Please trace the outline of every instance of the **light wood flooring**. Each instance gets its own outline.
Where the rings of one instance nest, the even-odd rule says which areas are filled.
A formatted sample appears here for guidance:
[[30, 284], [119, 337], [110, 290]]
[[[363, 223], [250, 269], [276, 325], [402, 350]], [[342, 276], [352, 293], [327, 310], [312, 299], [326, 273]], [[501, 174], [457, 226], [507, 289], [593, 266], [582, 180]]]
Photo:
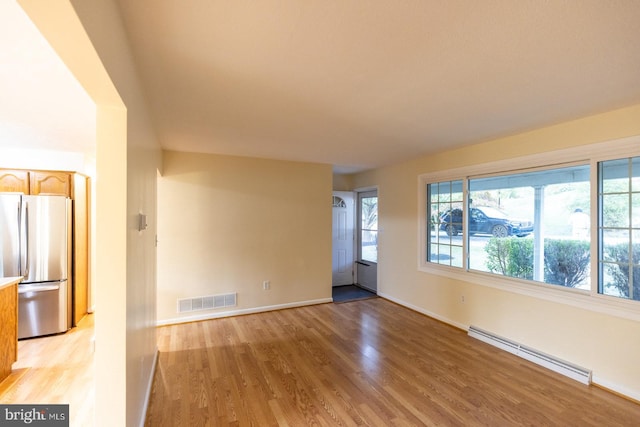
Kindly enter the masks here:
[[92, 426], [94, 422], [94, 399], [93, 326], [93, 315], [87, 315], [80, 321], [78, 326], [64, 334], [46, 337], [20, 340], [18, 347], [18, 361], [13, 364], [12, 374], [0, 383], [0, 404], [70, 404], [70, 425], [79, 427]]
[[380, 426], [434, 425], [447, 426], [640, 426], [640, 405], [593, 386], [586, 386], [469, 337], [466, 333], [380, 298], [338, 304], [327, 304], [158, 328], [159, 355], [146, 426], [355, 426], [359, 425]]

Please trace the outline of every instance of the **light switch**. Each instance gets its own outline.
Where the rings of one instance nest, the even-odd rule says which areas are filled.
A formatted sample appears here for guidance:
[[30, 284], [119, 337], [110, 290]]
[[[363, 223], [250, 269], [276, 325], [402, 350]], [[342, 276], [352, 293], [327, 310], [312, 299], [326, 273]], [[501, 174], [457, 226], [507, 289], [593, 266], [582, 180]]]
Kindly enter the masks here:
[[145, 214], [139, 213], [138, 224], [138, 230], [141, 231], [145, 230], [147, 227], [147, 219]]

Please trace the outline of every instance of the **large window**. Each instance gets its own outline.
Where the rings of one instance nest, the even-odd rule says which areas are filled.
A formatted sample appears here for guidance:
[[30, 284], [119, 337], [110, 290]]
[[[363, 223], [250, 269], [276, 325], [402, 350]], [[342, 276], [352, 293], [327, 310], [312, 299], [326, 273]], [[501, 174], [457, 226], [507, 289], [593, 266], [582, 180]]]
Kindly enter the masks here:
[[590, 289], [590, 167], [587, 163], [571, 166], [532, 170], [523, 172], [472, 177], [463, 180], [427, 183], [429, 224], [427, 256], [428, 262], [551, 284], [571, 288]]
[[613, 296], [635, 300], [640, 300], [640, 157], [608, 161], [599, 163], [599, 175], [598, 179], [599, 189], [599, 278], [598, 287], [600, 293]]
[[[438, 265], [453, 269], [437, 271], [479, 272], [478, 280], [487, 283], [490, 274], [517, 279], [524, 286], [530, 281], [579, 290], [584, 294], [598, 295], [640, 301], [640, 157], [615, 158], [608, 152], [609, 146], [602, 144], [594, 152], [602, 158], [559, 166], [532, 168], [523, 167], [524, 159], [517, 165], [518, 171], [500, 173], [495, 166], [479, 167], [456, 179], [423, 178], [426, 204], [423, 266]], [[637, 154], [637, 144], [629, 143], [624, 150]], [[465, 173], [450, 171], [449, 176]]]
[[586, 303], [603, 312], [628, 313], [637, 316], [640, 298], [640, 136], [624, 139], [455, 169], [421, 175], [421, 228], [419, 269], [431, 273], [524, 294], [582, 306]]

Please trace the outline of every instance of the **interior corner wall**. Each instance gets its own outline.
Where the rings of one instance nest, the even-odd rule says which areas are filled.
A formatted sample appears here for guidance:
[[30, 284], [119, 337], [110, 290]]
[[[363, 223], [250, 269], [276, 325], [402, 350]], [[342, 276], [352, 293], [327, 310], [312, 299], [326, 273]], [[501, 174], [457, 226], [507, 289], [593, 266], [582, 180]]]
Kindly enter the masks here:
[[[120, 344], [111, 356], [124, 368], [113, 371], [106, 369], [110, 364], [102, 357], [96, 357], [96, 420], [105, 425], [112, 414], [109, 402], [116, 395], [123, 400], [124, 419], [108, 425], [143, 425], [152, 383], [157, 352], [156, 323], [156, 247], [157, 171], [161, 164], [161, 151], [151, 119], [117, 2], [113, 0], [73, 1], [73, 7], [83, 26], [125, 108], [124, 127], [126, 133], [116, 149], [122, 150], [120, 159], [109, 162], [105, 151], [111, 149], [108, 142], [98, 140], [97, 163], [99, 168], [97, 175], [97, 219], [104, 218], [101, 192], [112, 183], [104, 181], [107, 167], [123, 181], [119, 194], [114, 196], [123, 207], [118, 214], [119, 228], [107, 232], [112, 233], [124, 233], [125, 240], [120, 242], [111, 257], [124, 259], [125, 279], [114, 283], [99, 283], [100, 289], [96, 289], [96, 346], [112, 344], [105, 337], [101, 337], [98, 332], [112, 336], [114, 341]], [[107, 375], [118, 377], [118, 389], [109, 390], [100, 383], [103, 370], [108, 370]], [[146, 228], [139, 229], [139, 215], [146, 217]], [[99, 234], [104, 224], [98, 221], [97, 230]], [[103, 324], [113, 317], [113, 325]], [[98, 259], [98, 267], [106, 261]]]
[[[326, 165], [217, 155], [164, 151], [163, 172], [158, 184], [158, 322], [169, 323], [192, 320], [194, 315], [216, 317], [222, 314], [262, 310], [331, 299], [332, 260], [331, 256], [332, 214], [331, 210], [332, 176], [331, 165]], [[237, 292], [237, 306], [182, 313], [177, 312], [177, 301], [181, 299], [224, 294]], [[270, 281], [270, 290], [263, 290], [263, 281]]]
[[[379, 186], [379, 223], [378, 290], [381, 295], [460, 327], [477, 326], [544, 352], [593, 370], [594, 381], [636, 399], [640, 396], [640, 368], [637, 362], [640, 346], [640, 326], [639, 322], [545, 300], [419, 271], [419, 226], [418, 209], [419, 175], [512, 158], [619, 139], [640, 134], [640, 105], [638, 105], [505, 138], [413, 160], [408, 162], [354, 175], [354, 187]], [[461, 295], [465, 295], [465, 302], [461, 303]]]
[[354, 187], [353, 186], [353, 176], [350, 174], [333, 174], [333, 191], [352, 191]]
[[[156, 341], [155, 278], [156, 253], [155, 249], [156, 173], [161, 161], [161, 154], [149, 116], [116, 0], [95, 0], [90, 2], [62, 0], [19, 0], [20, 4], [66, 65], [96, 104], [96, 184], [95, 283], [95, 365], [95, 422], [97, 426], [143, 425], [157, 351]], [[149, 227], [143, 231], [138, 230], [136, 218], [140, 212], [148, 215]]]

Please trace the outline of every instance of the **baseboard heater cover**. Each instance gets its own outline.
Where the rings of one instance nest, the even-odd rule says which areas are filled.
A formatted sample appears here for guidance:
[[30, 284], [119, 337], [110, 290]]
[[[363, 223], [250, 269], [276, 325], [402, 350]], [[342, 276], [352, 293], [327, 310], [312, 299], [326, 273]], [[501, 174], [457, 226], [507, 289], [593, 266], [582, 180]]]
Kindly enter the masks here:
[[558, 373], [566, 376], [587, 385], [591, 384], [592, 373], [590, 370], [583, 368], [549, 355], [486, 331], [473, 326], [469, 326], [468, 335], [532, 362]]

